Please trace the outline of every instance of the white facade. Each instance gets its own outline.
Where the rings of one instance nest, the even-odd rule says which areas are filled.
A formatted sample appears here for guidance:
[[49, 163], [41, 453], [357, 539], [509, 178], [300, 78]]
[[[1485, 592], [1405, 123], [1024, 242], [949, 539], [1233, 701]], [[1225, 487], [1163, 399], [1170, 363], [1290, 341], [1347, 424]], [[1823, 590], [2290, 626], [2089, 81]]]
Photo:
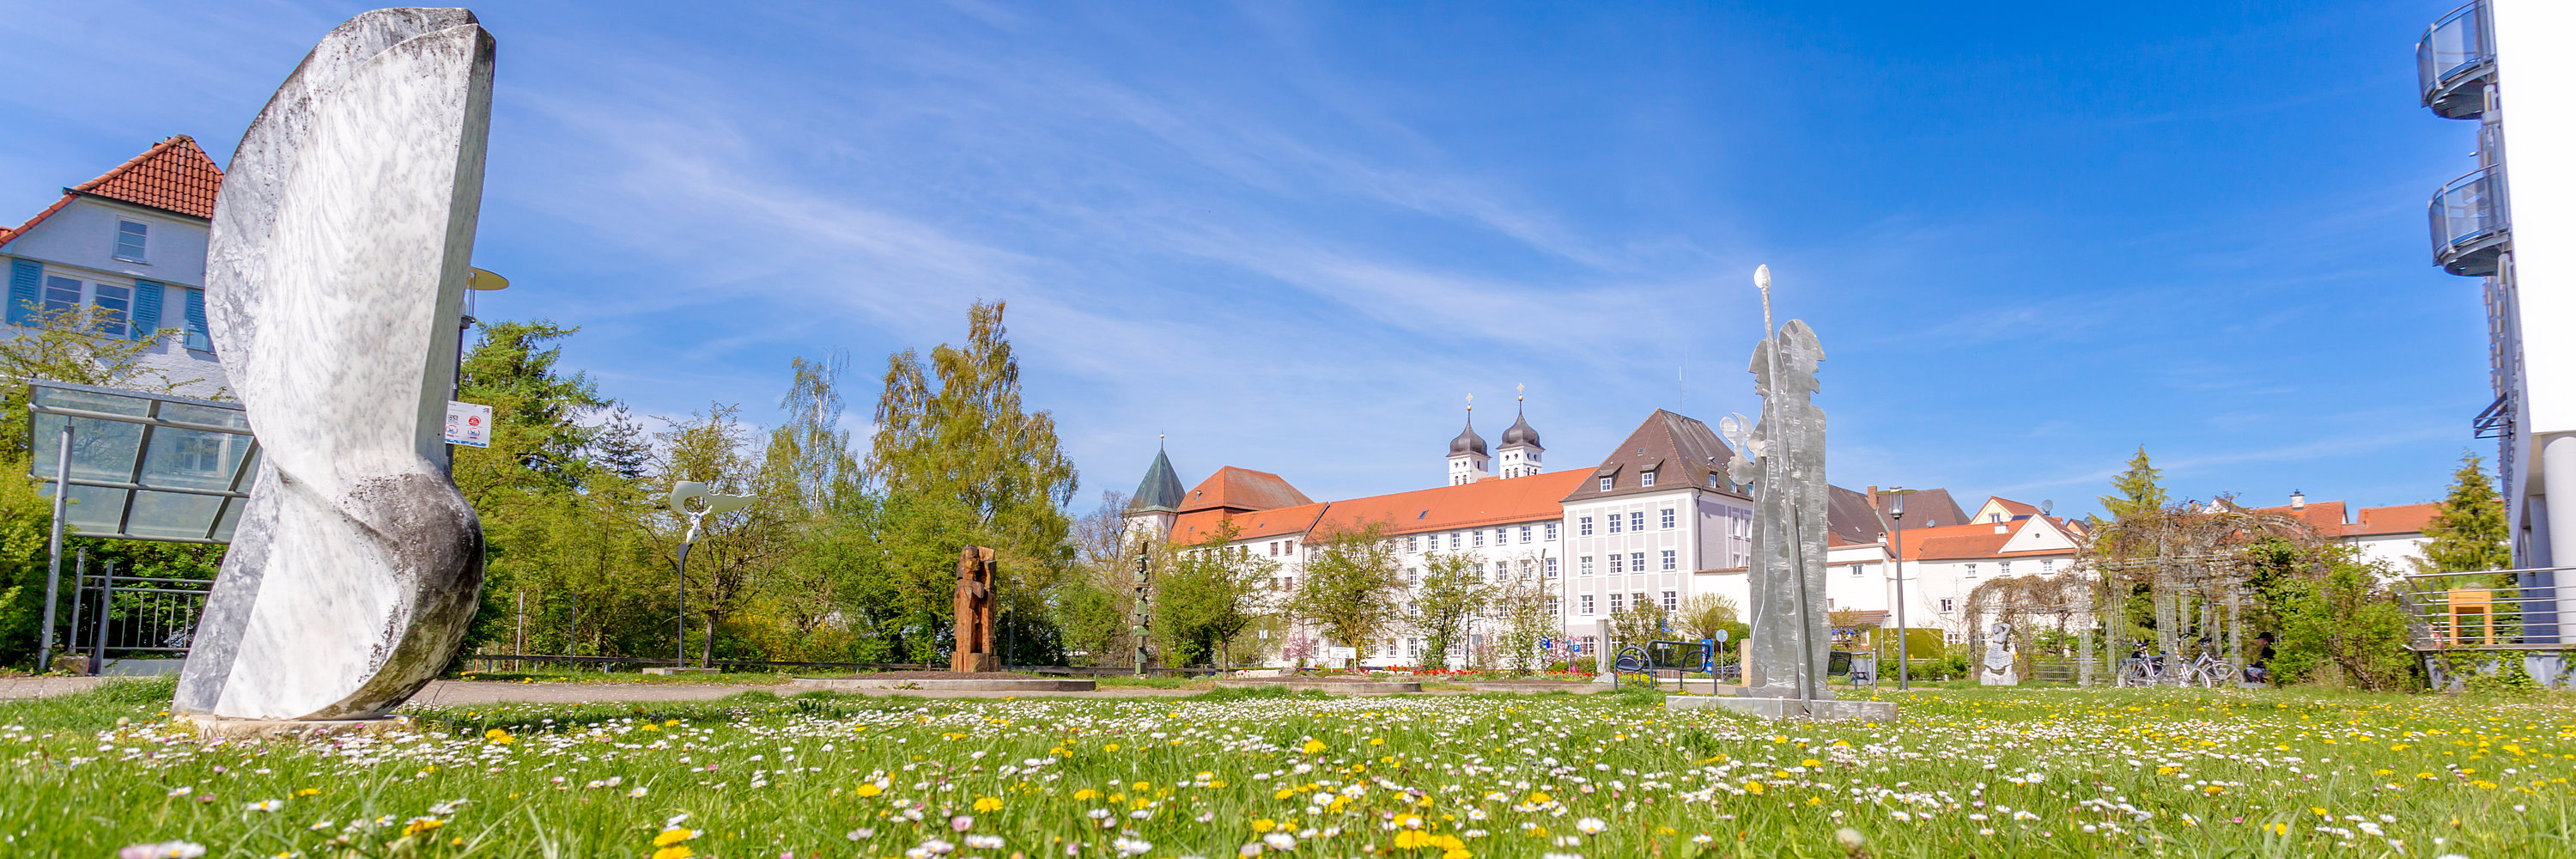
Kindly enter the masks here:
[[5, 317], [14, 333], [24, 332], [31, 317], [19, 303], [31, 296], [46, 312], [90, 308], [115, 325], [100, 336], [141, 339], [133, 328], [176, 329], [177, 333], [155, 339], [141, 359], [144, 367], [173, 383], [183, 383], [173, 393], [203, 398], [222, 395], [228, 382], [205, 334], [203, 290], [207, 227], [205, 221], [132, 204], [90, 196], [77, 196], [25, 233], [0, 244], [0, 269], [10, 277], [11, 293]]
[[1565, 580], [1564, 618], [1570, 632], [1579, 638], [1611, 615], [1642, 600], [1671, 610], [1700, 592], [1719, 594], [1741, 607], [1749, 605], [1749, 577], [1743, 573], [1750, 551], [1751, 507], [1740, 500], [1684, 485], [1671, 492], [1616, 496], [1566, 506], [1564, 516], [1568, 532], [1565, 552], [1571, 569]]

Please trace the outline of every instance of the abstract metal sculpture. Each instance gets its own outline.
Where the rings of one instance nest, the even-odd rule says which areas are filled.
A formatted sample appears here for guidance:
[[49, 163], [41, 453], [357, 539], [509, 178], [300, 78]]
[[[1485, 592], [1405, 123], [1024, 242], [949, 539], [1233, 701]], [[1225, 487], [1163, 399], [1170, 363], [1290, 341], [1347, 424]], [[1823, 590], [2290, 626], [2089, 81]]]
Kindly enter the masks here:
[[390, 9], [365, 13], [334, 28], [287, 79], [249, 128], [230, 163], [211, 229], [207, 271], [210, 332], [263, 450], [248, 505], [205, 611], [173, 703], [175, 712], [225, 718], [311, 720], [377, 717], [399, 704], [446, 666], [475, 610], [483, 571], [480, 523], [448, 476], [443, 432], [482, 184], [494, 55], [493, 38], [463, 9]]
[[[1791, 320], [1757, 346], [1750, 367], [1764, 403], [1762, 420], [1747, 433], [1741, 417], [1729, 417], [1720, 425], [1741, 452], [1728, 464], [1729, 479], [1755, 486], [1755, 522], [1750, 589], [1751, 660], [1745, 669], [1743, 695], [1817, 702], [1832, 698], [1826, 683], [1830, 644], [1823, 606], [1827, 513], [1824, 414], [1811, 402], [1823, 353], [1812, 330], [1800, 320]], [[1757, 269], [1766, 332], [1772, 332], [1768, 268]]]

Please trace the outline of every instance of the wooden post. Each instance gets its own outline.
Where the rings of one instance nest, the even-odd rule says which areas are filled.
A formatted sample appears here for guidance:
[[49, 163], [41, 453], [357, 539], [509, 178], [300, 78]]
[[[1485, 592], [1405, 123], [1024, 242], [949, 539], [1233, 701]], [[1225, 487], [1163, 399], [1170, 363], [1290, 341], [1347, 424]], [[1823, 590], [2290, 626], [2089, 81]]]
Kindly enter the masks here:
[[968, 546], [961, 550], [958, 566], [954, 605], [955, 641], [950, 670], [959, 673], [994, 672], [998, 668], [994, 623], [995, 572], [994, 551], [988, 547]]

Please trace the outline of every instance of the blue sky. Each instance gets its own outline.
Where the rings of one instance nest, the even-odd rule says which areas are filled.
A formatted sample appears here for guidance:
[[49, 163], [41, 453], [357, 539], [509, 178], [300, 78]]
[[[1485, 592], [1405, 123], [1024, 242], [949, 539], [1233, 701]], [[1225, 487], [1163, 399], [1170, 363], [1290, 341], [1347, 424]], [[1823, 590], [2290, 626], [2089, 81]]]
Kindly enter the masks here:
[[[772, 416], [792, 357], [848, 349], [859, 429], [887, 352], [959, 339], [971, 299], [1006, 299], [1032, 405], [1053, 411], [1083, 474], [1083, 509], [1099, 489], [1132, 490], [1162, 433], [1186, 481], [1228, 464], [1278, 472], [1318, 499], [1436, 486], [1469, 393], [1489, 440], [1507, 424], [1514, 385], [1525, 384], [1554, 469], [1587, 467], [1656, 407], [1704, 418], [1757, 410], [1743, 366], [1761, 326], [1750, 270], [1773, 267], [1778, 312], [1819, 329], [1835, 483], [1949, 487], [1966, 502], [1995, 493], [2082, 514], [2141, 442], [2178, 496], [2277, 502], [2293, 490], [2372, 506], [2435, 499], [2470, 437], [2468, 419], [2489, 401], [2478, 285], [2429, 265], [2423, 201], [2473, 162], [2471, 124], [2437, 119], [2415, 102], [2411, 44], [2451, 2], [2070, 4], [997, 4], [930, 4], [493, 4], [475, 7], [501, 50], [477, 263], [515, 279], [482, 313], [582, 325], [566, 359], [641, 412], [682, 415], [719, 400]], [[169, 133], [196, 135], [218, 160], [314, 40], [365, 5], [0, 2], [0, 220], [15, 221]]]

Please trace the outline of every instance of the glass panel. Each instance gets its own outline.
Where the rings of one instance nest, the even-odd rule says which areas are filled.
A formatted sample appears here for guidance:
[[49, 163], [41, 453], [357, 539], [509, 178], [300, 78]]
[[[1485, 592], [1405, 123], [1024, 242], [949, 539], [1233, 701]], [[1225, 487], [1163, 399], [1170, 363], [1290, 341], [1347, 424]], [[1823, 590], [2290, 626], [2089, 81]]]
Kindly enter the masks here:
[[149, 486], [174, 487], [221, 490], [230, 488], [235, 471], [250, 445], [250, 436], [162, 427], [155, 430], [138, 483]]
[[248, 502], [244, 499], [230, 499], [223, 507], [221, 518], [211, 539], [228, 542], [232, 539], [242, 511]]
[[73, 441], [70, 474], [76, 479], [122, 482], [131, 482], [137, 453], [144, 427], [140, 425], [111, 421], [74, 418], [73, 422]]
[[150, 400], [141, 397], [80, 390], [35, 386], [31, 390], [31, 400], [37, 404], [52, 407], [137, 416], [149, 415]]
[[96, 285], [93, 303], [99, 312], [94, 322], [96, 330], [106, 334], [120, 336], [127, 332], [127, 322], [131, 309], [132, 288], [101, 283]]
[[42, 295], [42, 309], [49, 314], [69, 312], [77, 308], [80, 303], [82, 283], [76, 279], [48, 276], [46, 280], [46, 285]]
[[235, 428], [247, 433], [250, 429], [245, 412], [241, 409], [216, 406], [205, 406], [165, 401], [158, 414], [161, 419], [174, 422]]
[[[66, 524], [78, 529], [94, 533], [114, 533], [123, 510], [125, 490], [98, 487], [74, 486], [69, 498], [70, 504], [64, 519]], [[40, 485], [39, 496], [48, 499], [49, 507], [52, 494], [50, 485]]]
[[137, 492], [134, 509], [127, 526], [127, 533], [140, 537], [174, 537], [203, 538], [226, 499], [220, 497], [156, 492]]

